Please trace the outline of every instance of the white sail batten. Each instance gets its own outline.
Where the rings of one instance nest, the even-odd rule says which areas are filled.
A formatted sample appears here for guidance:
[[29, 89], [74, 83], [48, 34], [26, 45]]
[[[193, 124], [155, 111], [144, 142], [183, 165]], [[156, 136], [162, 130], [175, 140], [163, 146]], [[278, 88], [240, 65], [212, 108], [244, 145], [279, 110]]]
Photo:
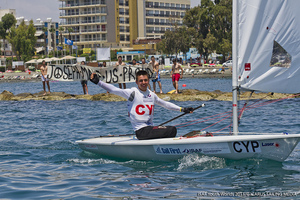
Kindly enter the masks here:
[[[300, 11], [299, 13], [300, 4], [300, 0], [274, 0], [270, 1], [260, 0], [238, 0], [238, 67], [239, 77], [238, 79], [240, 87], [249, 90], [253, 90], [265, 92], [292, 93], [300, 93], [300, 28]], [[276, 53], [274, 46], [280, 46], [284, 50], [280, 50]]]

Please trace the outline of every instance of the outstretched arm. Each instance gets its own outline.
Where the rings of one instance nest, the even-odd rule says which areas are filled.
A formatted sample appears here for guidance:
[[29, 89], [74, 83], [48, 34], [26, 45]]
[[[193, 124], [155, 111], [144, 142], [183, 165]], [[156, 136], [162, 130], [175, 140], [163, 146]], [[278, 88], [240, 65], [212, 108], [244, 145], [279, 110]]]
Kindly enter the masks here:
[[195, 110], [191, 107], [180, 107], [170, 102], [165, 101], [161, 99], [156, 95], [155, 96], [155, 103], [161, 106], [170, 110], [171, 110], [187, 113], [193, 113], [193, 110]]
[[122, 97], [126, 99], [128, 99], [130, 95], [132, 92], [132, 90], [130, 89], [121, 89], [114, 86], [110, 84], [108, 84], [102, 81], [100, 81], [98, 76], [94, 73], [93, 73], [90, 78], [90, 81], [98, 85], [104, 89], [111, 93]]
[[155, 95], [155, 103], [160, 106], [161, 106], [170, 110], [179, 111], [181, 111], [181, 107], [178, 106], [170, 102], [165, 101], [161, 99]]

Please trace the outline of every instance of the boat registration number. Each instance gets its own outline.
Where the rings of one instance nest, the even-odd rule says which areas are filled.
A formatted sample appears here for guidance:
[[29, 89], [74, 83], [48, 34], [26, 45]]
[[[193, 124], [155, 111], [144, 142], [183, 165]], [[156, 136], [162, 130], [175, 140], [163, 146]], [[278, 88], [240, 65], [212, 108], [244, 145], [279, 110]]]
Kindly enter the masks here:
[[233, 142], [232, 145], [233, 149], [235, 153], [256, 153], [261, 152], [261, 150], [259, 142], [255, 141], [235, 141], [237, 142]]

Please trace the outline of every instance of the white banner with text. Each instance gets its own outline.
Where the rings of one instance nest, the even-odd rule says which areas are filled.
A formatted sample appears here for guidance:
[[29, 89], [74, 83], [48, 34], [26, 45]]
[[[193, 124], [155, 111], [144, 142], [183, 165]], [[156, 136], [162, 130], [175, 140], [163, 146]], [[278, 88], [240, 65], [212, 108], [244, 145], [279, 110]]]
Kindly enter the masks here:
[[101, 80], [107, 83], [118, 83], [135, 82], [136, 78], [135, 75], [137, 71], [143, 70], [147, 71], [151, 78], [153, 74], [153, 69], [151, 65], [145, 64], [143, 65], [128, 66], [124, 66], [98, 67], [92, 67], [84, 65], [50, 65], [46, 67], [48, 68], [47, 73], [48, 79], [52, 80], [65, 81], [72, 81], [89, 80], [92, 73], [97, 73]]

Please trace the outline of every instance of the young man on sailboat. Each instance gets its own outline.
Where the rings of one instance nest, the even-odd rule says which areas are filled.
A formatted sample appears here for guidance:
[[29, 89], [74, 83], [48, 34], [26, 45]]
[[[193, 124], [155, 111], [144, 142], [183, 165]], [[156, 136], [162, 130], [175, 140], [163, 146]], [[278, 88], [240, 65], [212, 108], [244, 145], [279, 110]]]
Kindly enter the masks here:
[[110, 84], [100, 81], [98, 76], [94, 72], [91, 76], [91, 81], [106, 90], [113, 94], [115, 94], [124, 98], [127, 99], [128, 114], [133, 128], [135, 132], [138, 139], [142, 140], [147, 139], [166, 138], [175, 137], [177, 133], [176, 127], [172, 126], [153, 126], [153, 121], [154, 105], [156, 104], [171, 110], [183, 112], [188, 113], [193, 113], [193, 107], [182, 108], [172, 103], [165, 101], [161, 99], [154, 93], [148, 89], [149, 79], [148, 73], [143, 70], [136, 72], [136, 83], [138, 87], [134, 87], [130, 89], [121, 89], [114, 86]]

